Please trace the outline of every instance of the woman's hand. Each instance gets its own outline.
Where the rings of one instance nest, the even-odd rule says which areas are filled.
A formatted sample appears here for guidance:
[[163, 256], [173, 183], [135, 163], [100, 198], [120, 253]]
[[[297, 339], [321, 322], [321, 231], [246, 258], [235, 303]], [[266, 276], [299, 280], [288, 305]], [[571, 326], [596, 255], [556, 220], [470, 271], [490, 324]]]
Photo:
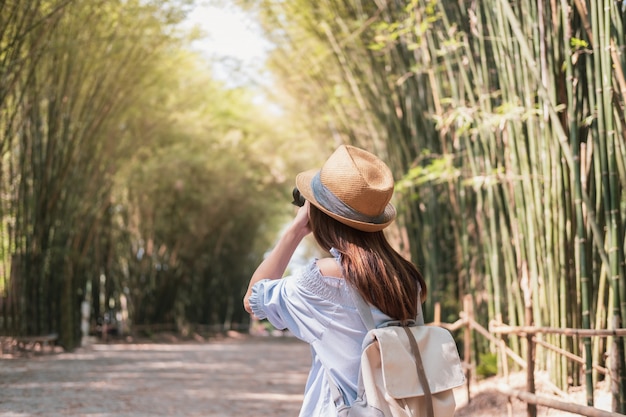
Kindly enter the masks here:
[[291, 226], [296, 234], [302, 234], [302, 238], [311, 232], [309, 221], [309, 215], [310, 205], [309, 201], [305, 201], [305, 204], [299, 208], [293, 221]]

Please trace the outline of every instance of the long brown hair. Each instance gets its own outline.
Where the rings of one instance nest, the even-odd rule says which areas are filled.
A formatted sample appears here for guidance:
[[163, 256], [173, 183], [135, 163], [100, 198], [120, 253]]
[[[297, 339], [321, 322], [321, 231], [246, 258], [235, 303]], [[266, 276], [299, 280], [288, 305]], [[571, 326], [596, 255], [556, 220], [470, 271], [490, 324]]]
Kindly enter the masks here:
[[418, 293], [418, 288], [421, 288], [421, 301], [425, 299], [427, 291], [425, 281], [415, 265], [404, 258], [391, 247], [382, 231], [374, 232], [363, 232], [345, 225], [330, 217], [311, 204], [310, 211], [310, 225], [314, 236], [318, 244], [327, 251], [333, 248], [339, 251], [345, 279], [351, 285], [356, 288], [364, 299], [392, 318], [398, 320], [414, 319], [417, 313]]

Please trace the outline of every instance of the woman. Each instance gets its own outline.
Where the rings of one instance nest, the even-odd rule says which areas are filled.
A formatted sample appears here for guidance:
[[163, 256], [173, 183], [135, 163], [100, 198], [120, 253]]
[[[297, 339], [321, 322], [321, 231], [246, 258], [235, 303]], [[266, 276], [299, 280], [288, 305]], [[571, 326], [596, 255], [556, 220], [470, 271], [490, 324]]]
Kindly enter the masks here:
[[[306, 201], [271, 253], [259, 266], [252, 277], [244, 301], [245, 310], [261, 319], [267, 318], [278, 329], [288, 329], [297, 337], [311, 345], [312, 365], [306, 386], [300, 417], [324, 417], [337, 415], [328, 379], [332, 378], [344, 397], [344, 402], [349, 405], [355, 400], [362, 342], [367, 331], [352, 300], [348, 286], [352, 286], [370, 305], [376, 324], [391, 320], [416, 320], [418, 303], [425, 298], [426, 288], [423, 278], [415, 266], [397, 253], [386, 240], [383, 230], [393, 222], [397, 212], [390, 202], [393, 193], [394, 181], [390, 170], [380, 159], [365, 150], [345, 145], [339, 147], [324, 164], [321, 169], [304, 172], [295, 177], [297, 188]], [[289, 261], [300, 242], [311, 231], [318, 244], [334, 257], [314, 260], [306, 267], [289, 277], [282, 278]]]

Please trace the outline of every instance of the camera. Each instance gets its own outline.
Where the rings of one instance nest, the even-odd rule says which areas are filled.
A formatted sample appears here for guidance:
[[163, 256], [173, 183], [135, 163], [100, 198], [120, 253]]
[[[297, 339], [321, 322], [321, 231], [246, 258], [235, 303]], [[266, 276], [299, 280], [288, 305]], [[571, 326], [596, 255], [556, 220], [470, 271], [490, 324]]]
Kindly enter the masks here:
[[292, 204], [296, 206], [300, 207], [304, 206], [305, 202], [305, 198], [302, 196], [297, 187], [293, 189], [292, 193], [293, 199]]

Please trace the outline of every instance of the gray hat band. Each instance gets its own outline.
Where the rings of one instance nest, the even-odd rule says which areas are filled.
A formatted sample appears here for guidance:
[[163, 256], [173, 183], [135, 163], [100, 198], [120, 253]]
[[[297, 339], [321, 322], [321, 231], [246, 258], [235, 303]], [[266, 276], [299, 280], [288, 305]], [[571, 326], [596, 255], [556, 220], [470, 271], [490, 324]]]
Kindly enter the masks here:
[[320, 174], [319, 172], [311, 179], [311, 188], [314, 196], [318, 203], [331, 212], [340, 216], [348, 219], [366, 223], [378, 224], [382, 224], [386, 221], [384, 212], [377, 216], [368, 216], [357, 211], [343, 202], [337, 197], [321, 182]]

